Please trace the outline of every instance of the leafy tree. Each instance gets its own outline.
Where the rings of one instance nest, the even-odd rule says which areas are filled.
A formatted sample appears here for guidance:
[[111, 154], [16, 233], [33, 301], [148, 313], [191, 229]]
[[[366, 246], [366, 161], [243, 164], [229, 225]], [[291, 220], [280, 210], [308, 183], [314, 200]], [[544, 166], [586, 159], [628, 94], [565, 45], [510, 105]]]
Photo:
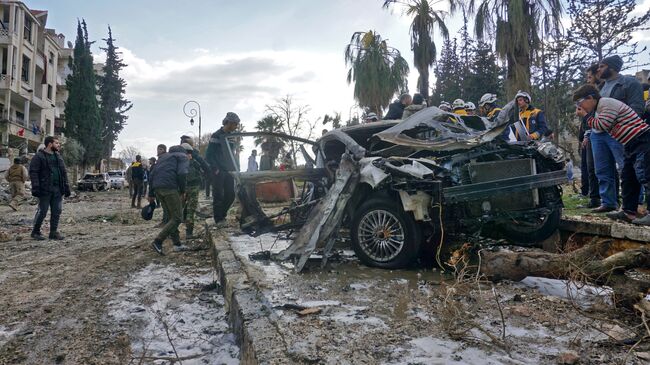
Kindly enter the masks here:
[[101, 49], [106, 52], [106, 61], [102, 69], [104, 75], [98, 76], [98, 87], [100, 99], [100, 106], [102, 145], [102, 156], [107, 159], [111, 156], [116, 141], [125, 124], [128, 117], [126, 113], [132, 108], [132, 104], [124, 96], [125, 92], [126, 82], [120, 77], [119, 73], [126, 65], [120, 57], [119, 48], [114, 45], [115, 40], [112, 36], [112, 32], [110, 26], [108, 28], [108, 38], [103, 39], [106, 43], [106, 47]]
[[334, 112], [333, 115], [326, 114], [323, 118], [322, 124], [325, 125], [331, 122], [332, 124], [332, 128], [337, 129], [341, 127], [341, 112]]
[[345, 47], [345, 57], [346, 65], [350, 66], [347, 77], [348, 84], [354, 82], [354, 96], [360, 107], [369, 109], [379, 115], [383, 114], [382, 109], [387, 107], [393, 96], [397, 93], [407, 90], [407, 80], [409, 69], [407, 61], [403, 58], [398, 50], [389, 46], [376, 31], [371, 30], [367, 32], [356, 32], [352, 35], [350, 43]]
[[65, 104], [66, 123], [65, 132], [68, 136], [77, 140], [85, 149], [81, 163], [84, 168], [90, 164], [94, 165], [99, 163], [102, 155], [101, 121], [97, 99], [97, 93], [95, 75], [93, 68], [93, 58], [89, 48], [93, 42], [89, 42], [86, 24], [84, 19], [82, 23], [78, 21], [77, 36], [73, 53], [74, 57], [70, 65], [72, 72], [65, 81], [69, 92], [68, 100]]
[[645, 51], [646, 47], [637, 51], [638, 42], [631, 42], [633, 33], [649, 29], [648, 24], [650, 17], [650, 9], [638, 16], [629, 16], [636, 6], [636, 0], [568, 0], [568, 12], [571, 18], [571, 27], [568, 32], [569, 37], [574, 45], [588, 51], [592, 61], [598, 61], [610, 55], [619, 54], [624, 60], [626, 65], [632, 66], [635, 56]]
[[471, 13], [475, 12], [475, 32], [479, 40], [490, 39], [495, 40], [496, 52], [501, 58], [506, 60], [507, 72], [506, 92], [512, 98], [518, 89], [530, 90], [531, 68], [535, 54], [541, 47], [542, 37], [559, 33], [561, 16], [563, 10], [561, 0], [541, 0], [537, 1], [519, 0], [480, 0], [477, 8], [477, 0], [469, 0], [468, 8]]
[[463, 85], [462, 78], [462, 69], [458, 53], [457, 41], [455, 39], [451, 40], [446, 40], [443, 44], [440, 57], [436, 64], [434, 71], [436, 78], [436, 83], [431, 98], [431, 104], [437, 106], [443, 101], [451, 102], [457, 98], [461, 98]]
[[[441, 0], [385, 0], [383, 6], [385, 8], [398, 4], [405, 8], [404, 13], [413, 18], [410, 26], [411, 42], [411, 49], [414, 55], [413, 62], [419, 74], [418, 81], [418, 92], [427, 100], [429, 96], [429, 70], [433, 65], [436, 59], [437, 53], [436, 46], [434, 42], [434, 29], [437, 27], [444, 39], [448, 39], [449, 33], [444, 20], [447, 12], [440, 10], [435, 10], [434, 7]], [[450, 12], [454, 12], [457, 6], [457, 0], [449, 0]]]
[[[263, 132], [280, 133], [282, 132], [282, 123], [279, 118], [271, 115], [267, 115], [258, 121], [257, 121], [255, 129], [259, 132]], [[254, 141], [255, 145], [258, 146], [262, 144], [268, 137], [256, 137]]]

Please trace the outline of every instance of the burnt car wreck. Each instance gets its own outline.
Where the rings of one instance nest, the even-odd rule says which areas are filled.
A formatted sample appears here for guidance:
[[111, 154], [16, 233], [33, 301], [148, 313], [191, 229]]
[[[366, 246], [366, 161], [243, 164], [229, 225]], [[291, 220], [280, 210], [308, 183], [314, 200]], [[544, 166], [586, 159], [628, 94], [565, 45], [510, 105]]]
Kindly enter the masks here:
[[[416, 262], [422, 250], [435, 250], [449, 232], [480, 233], [486, 230], [496, 231], [513, 241], [532, 245], [547, 238], [556, 231], [561, 215], [562, 205], [560, 184], [566, 181], [562, 154], [549, 143], [529, 142], [510, 144], [501, 137], [507, 126], [506, 115], [514, 106], [510, 103], [493, 124], [484, 118], [451, 114], [434, 107], [427, 108], [402, 121], [388, 121], [361, 125], [334, 130], [315, 141], [266, 133], [274, 138], [285, 137], [296, 143], [311, 146], [315, 158], [302, 148], [304, 159], [310, 167], [302, 170], [235, 173], [241, 207], [240, 227], [243, 231], [252, 235], [283, 231], [294, 232], [292, 245], [273, 257], [280, 260], [296, 258], [296, 270], [301, 271], [310, 255], [322, 249], [324, 265], [343, 227], [348, 230], [354, 251], [363, 264], [386, 268], [402, 268]], [[298, 181], [295, 197], [288, 206], [270, 212], [264, 210], [258, 199], [256, 184], [287, 179]], [[265, 133], [242, 133], [234, 136], [259, 136]]]

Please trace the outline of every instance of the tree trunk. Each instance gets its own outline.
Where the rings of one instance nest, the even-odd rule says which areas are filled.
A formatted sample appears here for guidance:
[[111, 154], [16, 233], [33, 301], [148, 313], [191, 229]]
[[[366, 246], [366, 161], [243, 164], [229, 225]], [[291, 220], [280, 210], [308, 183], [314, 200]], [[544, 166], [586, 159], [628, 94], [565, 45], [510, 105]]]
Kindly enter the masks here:
[[518, 90], [530, 92], [531, 85], [530, 84], [530, 56], [524, 52], [519, 51], [519, 54], [515, 55], [516, 56], [507, 55], [507, 78], [506, 87], [507, 99], [510, 100], [515, 96]]
[[425, 67], [418, 69], [419, 74], [418, 83], [418, 89], [419, 93], [423, 96], [424, 100], [428, 102], [429, 94], [429, 73], [428, 66], [425, 66]]
[[538, 251], [530, 252], [511, 252], [507, 251], [485, 252], [479, 254], [467, 255], [471, 250], [468, 244], [455, 251], [450, 262], [457, 267], [460, 263], [475, 262], [480, 262], [480, 272], [492, 281], [508, 280], [519, 281], [528, 276], [584, 281], [596, 285], [605, 285], [613, 288], [616, 305], [631, 308], [642, 299], [650, 288], [650, 282], [634, 279], [624, 274], [627, 270], [650, 267], [650, 248], [646, 247], [630, 249], [607, 256], [613, 247], [613, 240], [593, 240], [590, 244], [569, 253], [559, 254]]

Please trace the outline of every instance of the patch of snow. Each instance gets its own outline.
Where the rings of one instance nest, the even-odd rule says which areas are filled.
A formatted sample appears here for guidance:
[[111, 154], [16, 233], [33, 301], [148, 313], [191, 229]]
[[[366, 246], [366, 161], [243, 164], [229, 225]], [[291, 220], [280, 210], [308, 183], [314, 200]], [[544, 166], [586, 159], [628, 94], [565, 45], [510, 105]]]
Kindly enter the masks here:
[[575, 301], [579, 305], [584, 308], [590, 307], [597, 302], [603, 302], [609, 305], [613, 304], [611, 297], [613, 292], [609, 287], [598, 287], [584, 284], [584, 286], [571, 281], [537, 277], [527, 277], [517, 284], [528, 287], [537, 289], [542, 294]]
[[6, 344], [10, 340], [11, 340], [18, 331], [18, 329], [10, 330], [7, 327], [0, 325], [0, 348]]
[[335, 306], [340, 306], [341, 302], [340, 301], [330, 300], [321, 300], [319, 301], [299, 301], [298, 304], [302, 306], [309, 307], [316, 307]]
[[[150, 356], [159, 356], [174, 357], [173, 344], [179, 357], [197, 356], [195, 358], [183, 360], [183, 364], [239, 364], [239, 350], [234, 336], [230, 331], [227, 323], [223, 297], [215, 292], [202, 292], [197, 289], [214, 282], [212, 270], [183, 269], [175, 266], [164, 266], [157, 264], [151, 264], [132, 276], [109, 304], [109, 315], [116, 322], [128, 328], [133, 354], [136, 359], [145, 351]], [[167, 337], [168, 330], [171, 342]]]
[[335, 321], [346, 324], [359, 324], [377, 327], [388, 328], [384, 321], [376, 317], [367, 315], [363, 312], [367, 311], [368, 307], [364, 306], [356, 306], [344, 305], [338, 310], [329, 312], [328, 315], [322, 317], [328, 317]]
[[354, 290], [365, 290], [370, 288], [372, 286], [368, 283], [351, 283], [353, 284], [349, 284], [349, 287]]

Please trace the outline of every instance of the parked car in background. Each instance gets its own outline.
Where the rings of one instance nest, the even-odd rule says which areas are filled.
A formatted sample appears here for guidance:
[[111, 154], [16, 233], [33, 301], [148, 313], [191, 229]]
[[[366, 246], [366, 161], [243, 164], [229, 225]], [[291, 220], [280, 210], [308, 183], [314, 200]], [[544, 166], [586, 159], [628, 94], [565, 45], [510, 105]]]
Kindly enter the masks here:
[[110, 189], [110, 179], [108, 173], [86, 173], [77, 183], [77, 189], [80, 191], [104, 191]]
[[126, 174], [125, 171], [117, 170], [113, 170], [115, 171], [108, 171], [108, 173], [110, 184], [110, 188], [117, 189], [123, 189], [123, 188], [128, 186], [128, 184], [125, 178]]

